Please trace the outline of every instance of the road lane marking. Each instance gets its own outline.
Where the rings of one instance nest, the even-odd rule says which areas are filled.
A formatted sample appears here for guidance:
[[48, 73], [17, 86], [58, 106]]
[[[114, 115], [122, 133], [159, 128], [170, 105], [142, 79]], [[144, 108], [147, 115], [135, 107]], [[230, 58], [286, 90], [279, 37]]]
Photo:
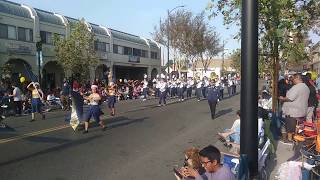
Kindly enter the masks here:
[[[10, 142], [19, 140], [27, 138], [32, 137], [43, 134], [47, 133], [64, 129], [69, 128], [70, 126], [69, 124], [65, 124], [65, 125], [58, 126], [51, 128], [41, 130], [28, 133], [12, 137], [3, 139], [0, 139], [0, 144], [4, 144]], [[142, 106], [144, 107], [133, 109], [135, 110], [130, 110], [125, 112], [121, 112], [117, 114], [119, 115], [132, 112], [148, 109], [152, 109], [153, 107], [157, 107], [157, 106], [152, 104], [150, 107]], [[180, 103], [182, 102], [174, 101], [169, 103], [168, 104], [168, 105], [173, 104]], [[105, 121], [105, 118], [108, 116], [104, 116], [103, 121]], [[186, 102], [188, 101], [183, 101]], [[112, 122], [111, 124], [113, 124]]]
[[36, 131], [28, 133], [25, 134], [12, 137], [3, 139], [0, 139], [0, 144], [8, 143], [9, 142], [18, 140], [23, 139], [30, 137], [31, 137], [47, 133], [63, 129], [70, 127], [71, 126], [67, 124], [65, 125], [59, 126], [51, 128], [45, 129], [38, 131]]

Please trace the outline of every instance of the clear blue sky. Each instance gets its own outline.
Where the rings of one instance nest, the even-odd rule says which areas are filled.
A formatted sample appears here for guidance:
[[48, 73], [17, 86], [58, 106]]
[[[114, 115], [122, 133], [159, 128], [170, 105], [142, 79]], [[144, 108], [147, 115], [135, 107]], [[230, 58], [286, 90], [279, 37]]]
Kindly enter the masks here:
[[[13, 1], [48, 11], [57, 13], [75, 18], [84, 18], [88, 21], [97, 24], [106, 26], [115, 29], [147, 38], [151, 38], [151, 34], [154, 30], [154, 26], [159, 24], [160, 18], [164, 20], [167, 16], [167, 10], [180, 5], [186, 5], [185, 9], [189, 10], [195, 13], [199, 13], [206, 8], [207, 5], [210, 0], [13, 0]], [[209, 24], [215, 27], [220, 36], [221, 40], [227, 40], [225, 48], [228, 49], [226, 53], [227, 55], [232, 50], [240, 47], [240, 42], [232, 39], [232, 35], [239, 30], [236, 26], [232, 30], [228, 30], [223, 25], [221, 16], [214, 19], [209, 20]], [[314, 43], [320, 40], [319, 36], [311, 35], [311, 38]]]
[[[147, 38], [151, 38], [151, 33], [154, 29], [154, 26], [159, 24], [160, 18], [164, 20], [167, 16], [167, 10], [180, 5], [185, 5], [185, 9], [189, 10], [195, 13], [199, 13], [206, 8], [207, 5], [210, 0], [12, 0], [15, 2], [28, 5], [45, 10], [76, 18], [84, 18], [88, 21], [97, 24], [106, 26], [111, 28], [130, 33]], [[227, 30], [222, 24], [222, 18], [220, 17], [215, 19], [210, 20], [209, 23], [216, 28], [220, 35], [221, 40], [227, 40], [226, 49], [235, 49], [240, 47], [240, 43], [229, 37], [238, 30]]]

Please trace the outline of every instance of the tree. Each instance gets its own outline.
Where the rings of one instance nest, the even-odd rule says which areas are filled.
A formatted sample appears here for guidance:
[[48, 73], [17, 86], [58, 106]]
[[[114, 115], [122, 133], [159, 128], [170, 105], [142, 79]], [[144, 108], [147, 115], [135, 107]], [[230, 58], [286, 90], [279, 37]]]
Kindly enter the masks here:
[[10, 78], [12, 73], [13, 67], [13, 65], [9, 63], [6, 63], [1, 66], [0, 67], [0, 79], [3, 78], [3, 79], [8, 78]]
[[[278, 73], [280, 69], [279, 63], [280, 61], [289, 62], [297, 62], [307, 58], [306, 48], [304, 47], [308, 46], [308, 41], [306, 41], [306, 34], [311, 30], [315, 31], [319, 30], [318, 22], [319, 16], [319, 0], [260, 0], [259, 3], [259, 51], [260, 57], [267, 61], [260, 61], [260, 65], [262, 64], [272, 72], [273, 78], [273, 110], [274, 112], [277, 98], [277, 87]], [[213, 17], [221, 13], [224, 17], [224, 24], [230, 27], [230, 25], [235, 25], [240, 26], [241, 4], [241, 0], [232, 0], [228, 1], [220, 0], [212, 0], [207, 9], [212, 12], [211, 16]], [[239, 31], [235, 36], [236, 38], [240, 38]], [[293, 43], [291, 40], [293, 38]]]
[[202, 48], [204, 48], [203, 50], [199, 51], [199, 56], [205, 73], [208, 69], [208, 68], [213, 60], [213, 59], [218, 53], [222, 51], [222, 46], [219, 45], [219, 39], [217, 33], [211, 30], [207, 30], [204, 35], [203, 40], [204, 38]]
[[155, 27], [155, 32], [153, 33], [154, 39], [160, 43], [167, 44], [168, 40], [167, 38], [169, 33], [170, 41], [170, 46], [173, 52], [174, 59], [176, 63], [174, 64], [177, 68], [179, 72], [185, 67], [191, 66], [194, 72], [196, 64], [201, 62], [206, 72], [212, 60], [212, 57], [216, 56], [221, 50], [221, 48], [219, 45], [219, 39], [217, 34], [205, 21], [204, 12], [200, 13], [195, 16], [190, 12], [184, 10], [180, 10], [170, 16], [171, 17], [162, 23], [161, 22], [159, 27]]
[[241, 69], [241, 50], [239, 49], [237, 49], [233, 51], [230, 58], [231, 58], [231, 67], [237, 70], [235, 71], [238, 73], [240, 73]]
[[61, 38], [58, 36], [54, 36], [54, 42], [56, 55], [59, 64], [61, 64], [66, 74], [71, 73], [75, 79], [81, 81], [88, 80], [90, 67], [94, 67], [97, 63], [97, 59], [94, 48], [94, 33], [90, 32], [84, 20], [82, 20], [74, 24], [71, 24], [71, 32], [70, 37], [65, 38]]

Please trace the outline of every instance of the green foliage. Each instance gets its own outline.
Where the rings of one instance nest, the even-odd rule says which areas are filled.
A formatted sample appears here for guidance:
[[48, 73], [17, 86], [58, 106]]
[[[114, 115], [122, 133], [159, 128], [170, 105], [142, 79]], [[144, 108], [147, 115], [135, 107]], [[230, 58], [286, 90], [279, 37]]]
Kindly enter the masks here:
[[9, 63], [6, 63], [1, 66], [0, 67], [0, 79], [3, 78], [10, 76], [11, 76], [13, 68], [13, 65]]
[[235, 50], [234, 50], [231, 55], [231, 67], [237, 70], [235, 71], [238, 73], [240, 73], [241, 69], [241, 50], [239, 49]]
[[66, 74], [69, 72], [78, 80], [81, 81], [85, 80], [89, 78], [89, 73], [90, 67], [94, 67], [98, 62], [98, 58], [96, 56], [94, 48], [94, 33], [88, 31], [87, 26], [83, 20], [71, 26], [71, 32], [70, 37], [65, 38], [60, 38], [57, 36], [54, 37], [54, 42], [56, 55], [59, 64], [61, 64]]
[[[281, 61], [294, 62], [304, 61], [307, 57], [306, 47], [308, 46], [309, 41], [306, 41], [308, 32], [311, 30], [320, 34], [319, 30], [320, 28], [319, 24], [320, 8], [319, 0], [259, 0], [259, 44], [260, 54], [266, 55], [267, 61], [262, 61], [258, 64], [264, 67], [273, 67], [269, 63], [273, 63], [268, 59], [281, 59]], [[212, 12], [211, 17], [216, 17], [220, 12], [224, 18], [224, 23], [228, 28], [232, 25], [236, 25], [240, 26], [241, 14], [241, 0], [211, 0], [211, 2], [206, 9]], [[289, 34], [293, 37], [293, 42], [290, 42]], [[239, 39], [240, 31], [235, 35]], [[281, 57], [279, 56], [280, 52], [283, 53]]]

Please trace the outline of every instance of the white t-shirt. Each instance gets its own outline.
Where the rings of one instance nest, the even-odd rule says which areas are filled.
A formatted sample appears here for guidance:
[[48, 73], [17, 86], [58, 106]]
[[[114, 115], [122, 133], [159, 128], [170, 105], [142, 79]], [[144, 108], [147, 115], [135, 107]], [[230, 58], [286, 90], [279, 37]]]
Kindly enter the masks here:
[[50, 93], [47, 97], [47, 100], [50, 101], [54, 100], [56, 97], [54, 95], [50, 95]]
[[21, 90], [17, 87], [15, 87], [13, 91], [13, 94], [15, 94], [14, 98], [13, 96], [14, 101], [21, 101], [22, 99], [22, 94]]
[[147, 88], [148, 87], [148, 83], [149, 82], [145, 81], [143, 83], [143, 89]]
[[202, 86], [202, 81], [198, 81], [197, 84], [197, 88], [201, 88]]
[[160, 92], [165, 92], [166, 90], [166, 86], [167, 86], [166, 82], [160, 82], [159, 87]]
[[310, 92], [309, 88], [308, 87], [305, 83], [299, 83], [295, 85], [286, 93], [286, 97], [292, 101], [293, 102], [284, 102], [282, 109], [284, 115], [288, 115], [292, 117], [305, 117], [307, 113], [308, 105], [308, 100]]
[[187, 84], [187, 88], [189, 88], [193, 86], [194, 85], [194, 81], [192, 80], [188, 80]]

